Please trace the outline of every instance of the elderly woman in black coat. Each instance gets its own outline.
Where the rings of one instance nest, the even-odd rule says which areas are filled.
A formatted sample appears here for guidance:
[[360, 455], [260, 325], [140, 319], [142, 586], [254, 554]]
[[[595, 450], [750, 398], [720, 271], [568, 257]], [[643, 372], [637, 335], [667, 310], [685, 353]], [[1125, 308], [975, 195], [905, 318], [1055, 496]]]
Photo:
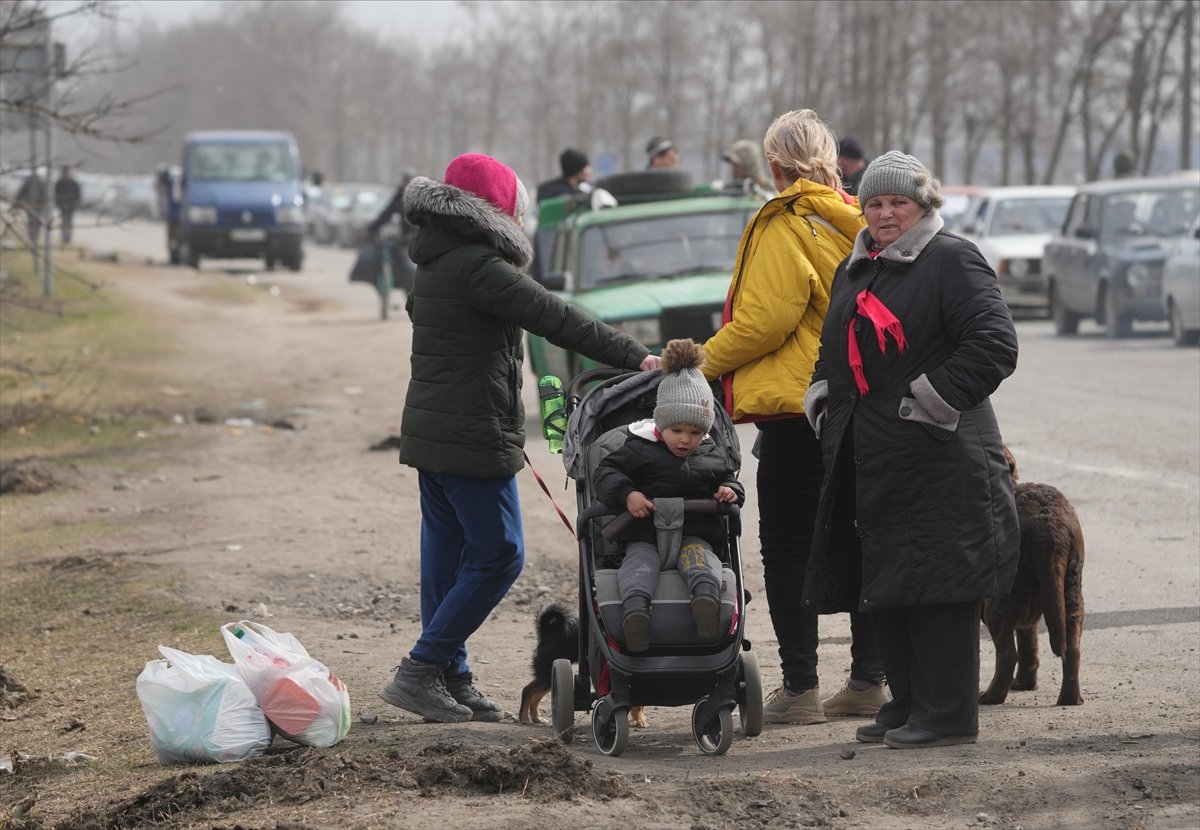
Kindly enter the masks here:
[[942, 230], [940, 185], [917, 159], [894, 150], [873, 161], [862, 178], [859, 195], [867, 225], [857, 236], [852, 253], [838, 268], [805, 411], [820, 436], [826, 469], [803, 603], [824, 614], [856, 609], [877, 614], [883, 660], [893, 699], [880, 710], [874, 723], [858, 728], [856, 739], [900, 749], [974, 742], [978, 731], [979, 634], [981, 599], [1007, 591], [1016, 571], [1019, 536], [1010, 474], [989, 396], [1016, 367], [1018, 338], [992, 269], [972, 243]]

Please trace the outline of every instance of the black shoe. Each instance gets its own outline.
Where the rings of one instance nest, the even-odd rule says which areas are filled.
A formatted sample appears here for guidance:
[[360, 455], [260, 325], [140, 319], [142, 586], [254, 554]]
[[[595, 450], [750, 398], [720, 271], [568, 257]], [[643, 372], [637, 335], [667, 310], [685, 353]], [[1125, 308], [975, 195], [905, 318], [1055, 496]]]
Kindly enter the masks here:
[[650, 602], [646, 597], [630, 597], [623, 602], [623, 614], [622, 635], [626, 649], [630, 652], [643, 652], [649, 649], [650, 641]]
[[696, 588], [691, 600], [691, 613], [699, 638], [710, 641], [716, 640], [719, 634], [720, 616], [720, 598], [718, 586], [707, 582], [701, 582]]
[[881, 723], [874, 722], [860, 727], [856, 730], [855, 737], [859, 742], [868, 743], [882, 743], [887, 732], [893, 728]]
[[394, 679], [380, 689], [380, 696], [389, 703], [397, 707], [420, 715], [428, 721], [451, 723], [465, 722], [472, 719], [472, 710], [456, 701], [448, 692], [442, 676], [442, 666], [404, 658], [397, 669]]
[[457, 677], [444, 677], [445, 686], [451, 697], [458, 703], [470, 709], [472, 713], [471, 721], [497, 722], [503, 719], [503, 708], [499, 705], [482, 694], [473, 684], [473, 675], [468, 672]]
[[976, 734], [949, 734], [932, 731], [910, 725], [905, 725], [898, 728], [887, 731], [883, 738], [883, 743], [890, 748], [900, 749], [923, 748], [975, 743], [977, 738]]

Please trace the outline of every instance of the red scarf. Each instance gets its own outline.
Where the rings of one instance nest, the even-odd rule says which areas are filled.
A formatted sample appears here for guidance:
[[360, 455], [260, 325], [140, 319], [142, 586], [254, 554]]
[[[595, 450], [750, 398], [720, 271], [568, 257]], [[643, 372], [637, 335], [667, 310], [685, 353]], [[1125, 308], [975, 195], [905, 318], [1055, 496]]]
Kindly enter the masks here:
[[[868, 319], [874, 326], [881, 353], [886, 354], [886, 337], [889, 333], [896, 342], [899, 352], [906, 351], [907, 344], [901, 323], [888, 308], [869, 291], [863, 290], [856, 297], [857, 315]], [[866, 379], [856, 333], [852, 323], [848, 336], [848, 351], [849, 361], [859, 393], [864, 396], [869, 392], [869, 385]]]

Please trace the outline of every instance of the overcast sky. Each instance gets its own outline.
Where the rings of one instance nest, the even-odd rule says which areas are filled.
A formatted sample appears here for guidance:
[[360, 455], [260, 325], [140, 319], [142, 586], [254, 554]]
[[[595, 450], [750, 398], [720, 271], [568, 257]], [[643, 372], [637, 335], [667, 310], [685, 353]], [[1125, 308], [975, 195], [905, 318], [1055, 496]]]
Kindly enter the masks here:
[[[404, 33], [413, 34], [420, 43], [438, 42], [466, 20], [465, 12], [455, 0], [349, 0], [346, 4], [348, 18], [365, 29], [389, 36]], [[134, 22], [153, 20], [165, 26], [178, 24], [195, 17], [211, 17], [221, 15], [223, 6], [231, 6], [241, 0], [113, 0], [120, 20]], [[78, 30], [78, 26], [96, 26], [95, 18], [67, 18], [60, 25], [64, 31], [56, 37], [70, 39], [88, 34]], [[59, 0], [51, 6], [68, 7], [75, 4], [67, 0]], [[292, 0], [275, 0], [275, 2], [288, 2]]]

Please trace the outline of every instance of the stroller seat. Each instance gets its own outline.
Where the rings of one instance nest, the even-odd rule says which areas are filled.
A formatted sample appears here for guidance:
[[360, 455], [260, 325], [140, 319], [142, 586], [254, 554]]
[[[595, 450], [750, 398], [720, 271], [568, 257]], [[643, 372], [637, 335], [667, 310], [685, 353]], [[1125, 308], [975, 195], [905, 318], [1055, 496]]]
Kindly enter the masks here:
[[[733, 627], [736, 608], [736, 574], [727, 566], [723, 569], [720, 619], [720, 638], [716, 641], [701, 638], [696, 631], [691, 612], [690, 593], [683, 577], [676, 571], [665, 571], [660, 574], [652, 604], [650, 638], [652, 647], [699, 646], [711, 645], [724, 639]], [[620, 644], [624, 645], [622, 633], [623, 613], [622, 601], [619, 594], [616, 569], [598, 569], [595, 573], [595, 597], [604, 627]]]

